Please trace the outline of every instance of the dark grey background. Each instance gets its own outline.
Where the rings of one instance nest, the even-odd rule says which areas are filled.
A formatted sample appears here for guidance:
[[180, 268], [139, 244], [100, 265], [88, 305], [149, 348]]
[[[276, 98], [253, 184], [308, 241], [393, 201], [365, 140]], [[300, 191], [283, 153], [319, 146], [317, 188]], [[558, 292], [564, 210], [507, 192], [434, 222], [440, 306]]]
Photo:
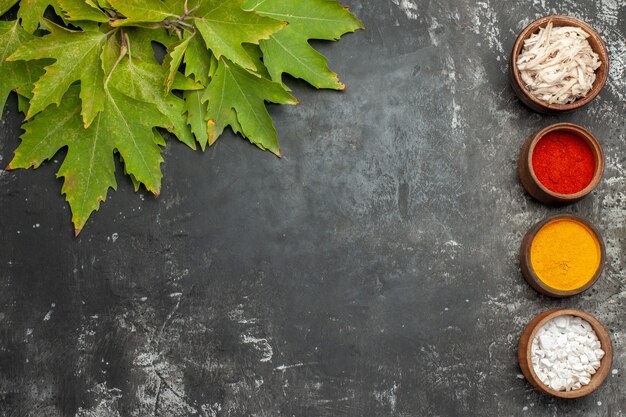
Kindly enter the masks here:
[[[157, 200], [143, 192], [133, 194], [129, 180], [118, 174], [119, 188], [91, 219], [78, 239], [73, 239], [69, 211], [54, 175], [63, 156], [35, 171], [0, 172], [0, 416], [264, 416], [401, 416], [518, 415], [621, 416], [626, 408], [624, 325], [625, 176], [626, 6], [618, 0], [500, 2], [486, 1], [351, 0], [346, 2], [368, 28], [334, 43], [316, 43], [349, 88], [344, 92], [318, 92], [297, 81], [288, 80], [302, 104], [271, 108], [285, 157], [280, 160], [227, 133], [204, 155], [170, 141], [165, 151], [163, 193]], [[580, 16], [598, 29], [610, 47], [612, 62], [609, 85], [590, 106], [565, 117], [544, 117], [523, 108], [508, 85], [507, 56], [517, 33], [534, 18], [556, 12]], [[562, 402], [539, 394], [521, 377], [516, 360], [518, 336], [525, 325], [537, 312], [556, 307], [577, 307], [596, 315], [609, 328], [615, 347], [614, 372], [598, 392], [584, 399]], [[567, 210], [586, 216], [604, 233], [608, 255], [604, 276], [587, 294], [560, 301], [537, 295], [521, 277], [516, 256], [522, 235], [546, 214]], [[529, 199], [517, 181], [516, 164], [520, 143], [532, 132], [555, 121], [575, 121], [598, 135], [608, 158], [604, 179], [593, 195], [567, 209], [549, 209]], [[18, 142], [20, 117], [12, 96], [0, 124], [0, 165], [7, 165]]]

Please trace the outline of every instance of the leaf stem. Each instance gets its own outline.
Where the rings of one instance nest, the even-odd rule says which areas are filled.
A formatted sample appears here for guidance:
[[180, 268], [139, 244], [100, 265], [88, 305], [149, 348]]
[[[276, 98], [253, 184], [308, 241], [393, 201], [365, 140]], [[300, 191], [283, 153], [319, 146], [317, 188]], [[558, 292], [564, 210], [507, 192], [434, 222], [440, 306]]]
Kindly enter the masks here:
[[105, 8], [103, 9], [110, 17], [110, 21], [113, 20], [111, 21], [119, 20], [125, 18], [124, 16], [119, 13], [115, 10], [113, 9]]
[[185, 1], [184, 9], [184, 13], [180, 16], [175, 19], [165, 19], [162, 23], [163, 27], [169, 29], [176, 29], [180, 26], [190, 28], [195, 28], [194, 25], [190, 24], [185, 21], [193, 17], [189, 16], [196, 11], [201, 5], [197, 5], [191, 9], [187, 9], [187, 1]]
[[104, 83], [104, 87], [108, 92], [108, 84], [114, 71], [129, 50], [129, 42], [128, 38], [126, 34], [122, 28], [121, 32], [122, 42], [120, 49], [120, 54], [110, 71]]

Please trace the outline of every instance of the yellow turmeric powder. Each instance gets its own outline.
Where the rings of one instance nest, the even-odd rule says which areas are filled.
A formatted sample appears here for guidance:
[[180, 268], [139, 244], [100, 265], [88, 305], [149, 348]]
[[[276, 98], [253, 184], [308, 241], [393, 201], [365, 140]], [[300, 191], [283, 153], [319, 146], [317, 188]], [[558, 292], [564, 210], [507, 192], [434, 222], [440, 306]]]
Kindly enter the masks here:
[[600, 245], [594, 232], [581, 222], [571, 219], [557, 219], [544, 225], [535, 236], [531, 244], [530, 255], [530, 262], [538, 278], [548, 286], [554, 289], [566, 291], [582, 287], [593, 278], [600, 265], [601, 255]]

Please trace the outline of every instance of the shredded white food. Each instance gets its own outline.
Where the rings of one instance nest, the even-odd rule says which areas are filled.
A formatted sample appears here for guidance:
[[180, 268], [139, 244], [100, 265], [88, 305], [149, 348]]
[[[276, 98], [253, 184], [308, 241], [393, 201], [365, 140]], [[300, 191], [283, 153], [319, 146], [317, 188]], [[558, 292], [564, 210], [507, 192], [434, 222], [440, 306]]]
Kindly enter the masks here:
[[595, 71], [601, 64], [599, 57], [592, 49], [587, 39], [590, 35], [580, 28], [568, 26], [554, 27], [550, 21], [546, 26], [541, 28], [524, 42], [524, 47], [518, 58], [517, 64], [521, 77], [527, 88], [535, 97], [550, 104], [564, 104], [572, 102], [587, 95], [591, 89], [596, 77]]

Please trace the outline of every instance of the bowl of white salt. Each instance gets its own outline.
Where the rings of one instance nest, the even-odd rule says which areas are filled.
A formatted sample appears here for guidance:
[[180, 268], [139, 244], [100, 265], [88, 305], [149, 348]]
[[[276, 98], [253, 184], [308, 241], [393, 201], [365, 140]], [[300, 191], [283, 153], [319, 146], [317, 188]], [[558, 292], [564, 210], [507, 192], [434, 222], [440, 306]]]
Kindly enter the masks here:
[[609, 68], [609, 56], [605, 43], [597, 32], [586, 22], [571, 16], [551, 15], [536, 20], [523, 29], [517, 38], [513, 47], [509, 65], [513, 88], [522, 102], [535, 111], [543, 113], [557, 113], [575, 110], [591, 102], [602, 90], [608, 78]]
[[578, 398], [589, 394], [597, 389], [604, 382], [610, 371], [612, 364], [612, 346], [609, 334], [601, 323], [593, 316], [580, 310], [570, 309], [554, 309], [543, 312], [531, 320], [524, 330], [519, 343], [518, 358], [520, 367], [525, 378], [540, 391], [559, 398]]

